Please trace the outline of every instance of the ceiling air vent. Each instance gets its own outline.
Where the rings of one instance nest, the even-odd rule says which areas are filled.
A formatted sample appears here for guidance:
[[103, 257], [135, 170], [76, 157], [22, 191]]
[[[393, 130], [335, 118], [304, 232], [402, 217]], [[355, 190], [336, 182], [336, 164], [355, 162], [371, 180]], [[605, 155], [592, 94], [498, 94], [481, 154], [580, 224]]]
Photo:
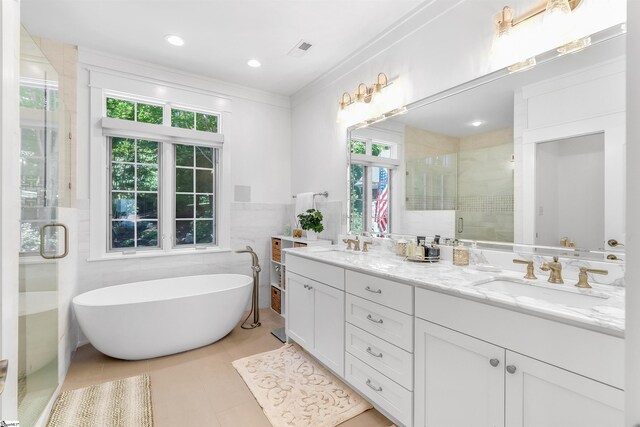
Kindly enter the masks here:
[[301, 40], [289, 51], [288, 55], [294, 57], [301, 57], [305, 55], [312, 46], [312, 44], [303, 40]]

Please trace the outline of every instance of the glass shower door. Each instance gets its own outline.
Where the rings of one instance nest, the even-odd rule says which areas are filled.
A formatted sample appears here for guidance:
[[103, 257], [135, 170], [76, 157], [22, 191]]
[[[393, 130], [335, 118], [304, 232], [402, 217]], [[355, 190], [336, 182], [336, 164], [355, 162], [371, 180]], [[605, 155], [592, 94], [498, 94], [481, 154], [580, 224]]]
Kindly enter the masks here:
[[21, 426], [31, 426], [35, 424], [51, 398], [58, 385], [58, 293], [59, 259], [64, 257], [68, 250], [66, 228], [58, 221], [59, 209], [68, 199], [68, 184], [63, 184], [67, 177], [68, 150], [66, 125], [68, 118], [60, 98], [58, 75], [52, 66], [26, 31], [21, 29], [20, 118], [21, 133], [20, 150], [21, 191], [19, 301], [18, 415]]

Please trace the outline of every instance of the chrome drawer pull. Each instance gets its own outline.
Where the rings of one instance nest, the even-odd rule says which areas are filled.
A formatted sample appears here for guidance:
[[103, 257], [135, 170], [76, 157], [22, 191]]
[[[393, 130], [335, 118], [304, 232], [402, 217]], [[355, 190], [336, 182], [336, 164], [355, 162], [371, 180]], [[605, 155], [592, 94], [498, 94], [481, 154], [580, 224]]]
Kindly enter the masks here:
[[365, 290], [373, 293], [381, 294], [382, 293], [381, 289], [374, 289], [369, 286], [367, 286], [366, 285]]
[[367, 347], [366, 351], [373, 356], [378, 358], [382, 358], [384, 354], [380, 353], [377, 354], [372, 351], [371, 347]]
[[369, 314], [368, 316], [367, 314], [367, 319], [375, 323], [381, 324], [383, 323], [383, 319], [375, 319]]
[[375, 391], [380, 392], [382, 391], [382, 387], [377, 387], [373, 386], [371, 380], [369, 379], [367, 379], [366, 383], [369, 387]]

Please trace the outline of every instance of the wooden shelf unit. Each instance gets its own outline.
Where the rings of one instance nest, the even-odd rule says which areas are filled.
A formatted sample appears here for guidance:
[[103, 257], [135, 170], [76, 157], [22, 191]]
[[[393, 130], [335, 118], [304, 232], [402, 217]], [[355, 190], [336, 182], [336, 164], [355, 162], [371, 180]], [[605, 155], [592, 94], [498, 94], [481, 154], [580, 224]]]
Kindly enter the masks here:
[[332, 244], [331, 240], [318, 239], [316, 240], [309, 240], [305, 238], [295, 238], [290, 236], [276, 235], [271, 237], [272, 242], [271, 246], [270, 267], [270, 284], [271, 308], [284, 317], [286, 312], [285, 300], [286, 284], [285, 255], [281, 250], [296, 247], [321, 246], [329, 246]]

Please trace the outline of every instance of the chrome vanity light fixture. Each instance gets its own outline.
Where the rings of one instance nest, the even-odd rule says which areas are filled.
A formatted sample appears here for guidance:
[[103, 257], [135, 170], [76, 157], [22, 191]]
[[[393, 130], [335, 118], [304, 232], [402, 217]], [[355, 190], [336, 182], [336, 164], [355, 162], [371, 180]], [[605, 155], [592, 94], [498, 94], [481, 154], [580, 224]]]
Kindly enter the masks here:
[[[582, 4], [583, 0], [549, 0], [519, 17], [515, 17], [512, 9], [508, 6], [503, 7], [495, 19], [496, 31], [492, 48], [492, 54], [493, 60], [501, 65], [510, 64], [507, 69], [511, 72], [517, 72], [529, 69], [536, 65], [535, 54], [547, 50], [546, 45], [558, 41], [563, 44], [555, 49], [561, 55], [576, 52], [585, 48], [591, 44], [591, 39], [587, 37], [574, 37], [578, 28], [575, 10]], [[544, 14], [542, 18], [542, 29], [536, 32], [530, 19], [542, 14]]]
[[338, 123], [360, 124], [361, 123], [366, 125], [383, 120], [389, 117], [389, 113], [402, 108], [402, 95], [398, 86], [397, 81], [390, 81], [385, 73], [379, 73], [374, 83], [369, 86], [364, 83], [360, 83], [353, 95], [348, 92], [344, 92], [341, 97], [339, 103], [339, 109], [337, 119]]

